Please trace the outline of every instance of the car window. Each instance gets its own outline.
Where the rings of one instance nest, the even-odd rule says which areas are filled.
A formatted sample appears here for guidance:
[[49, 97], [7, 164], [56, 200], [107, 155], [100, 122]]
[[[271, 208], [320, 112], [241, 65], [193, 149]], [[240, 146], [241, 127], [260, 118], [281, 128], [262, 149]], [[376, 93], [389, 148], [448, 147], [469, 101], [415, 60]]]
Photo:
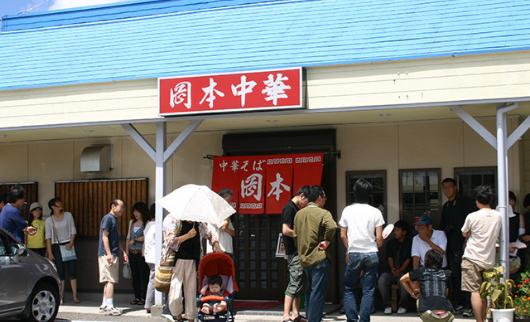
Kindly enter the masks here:
[[16, 254], [19, 247], [19, 243], [5, 234], [0, 232], [0, 256], [13, 256]]

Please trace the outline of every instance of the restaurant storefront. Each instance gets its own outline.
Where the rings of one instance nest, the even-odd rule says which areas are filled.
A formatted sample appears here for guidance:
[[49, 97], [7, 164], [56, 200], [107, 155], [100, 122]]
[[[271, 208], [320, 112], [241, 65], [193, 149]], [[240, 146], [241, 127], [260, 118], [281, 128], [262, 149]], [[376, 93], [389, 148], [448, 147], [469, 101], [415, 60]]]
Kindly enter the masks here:
[[[7, 18], [0, 39], [7, 63], [0, 86], [0, 138], [2, 150], [0, 154], [0, 183], [31, 182], [38, 187], [36, 199], [44, 204], [56, 194], [64, 194], [65, 202], [80, 226], [80, 289], [98, 290], [95, 254], [98, 221], [104, 213], [109, 198], [121, 197], [131, 204], [137, 201], [153, 202], [163, 194], [187, 183], [211, 185], [215, 174], [216, 157], [246, 157], [311, 154], [322, 156], [321, 182], [328, 194], [327, 207], [338, 221], [343, 207], [352, 201], [351, 184], [360, 177], [370, 180], [376, 188], [372, 203], [381, 209], [388, 223], [402, 218], [410, 221], [425, 211], [430, 211], [437, 222], [443, 198], [439, 182], [445, 177], [456, 177], [464, 194], [479, 183], [497, 185], [497, 153], [479, 134], [484, 128], [495, 134], [497, 107], [514, 102], [518, 107], [508, 114], [507, 124], [510, 132], [516, 129], [530, 113], [530, 59], [527, 51], [497, 52], [470, 48], [467, 55], [453, 55], [460, 47], [456, 44], [445, 52], [429, 56], [426, 43], [438, 39], [436, 34], [429, 35], [423, 47], [413, 49], [426, 55], [381, 59], [343, 59], [343, 49], [333, 47], [340, 39], [321, 44], [328, 47], [328, 57], [311, 60], [313, 45], [297, 44], [296, 48], [277, 46], [261, 56], [248, 59], [234, 52], [228, 62], [225, 53], [206, 64], [188, 65], [192, 55], [198, 62], [207, 60], [198, 43], [187, 45], [186, 62], [179, 62], [180, 53], [167, 54], [167, 39], [153, 36], [166, 32], [168, 23], [190, 25], [188, 14], [203, 22], [226, 18], [227, 28], [256, 27], [257, 22], [233, 18], [246, 14], [262, 22], [274, 16], [274, 9], [297, 10], [316, 15], [316, 9], [324, 9], [324, 1], [282, 1], [195, 12], [169, 0], [140, 2], [113, 6]], [[243, 298], [248, 299], [280, 299], [286, 282], [285, 263], [274, 255], [281, 223], [276, 209], [268, 213], [264, 210], [250, 214], [240, 210], [234, 219], [236, 231], [235, 250]], [[521, 197], [530, 191], [530, 137], [524, 136], [508, 150], [508, 187]], [[83, 171], [85, 148], [107, 146], [109, 150], [107, 166], [95, 171]], [[342, 253], [337, 241], [334, 251], [333, 278], [327, 300], [340, 301]], [[24, 42], [44, 51], [64, 45], [60, 39], [71, 41], [65, 51], [49, 52], [39, 66], [34, 66], [29, 53], [21, 49]], [[138, 60], [134, 54], [146, 48], [128, 47], [132, 43], [150, 45], [152, 59]], [[137, 13], [149, 6], [157, 15], [119, 17], [120, 12]], [[328, 28], [338, 35], [342, 34], [339, 24], [319, 11], [321, 19], [328, 19]], [[349, 1], [329, 1], [325, 11], [347, 7]], [[69, 69], [62, 66], [80, 57], [87, 59], [84, 64], [73, 62]], [[226, 50], [244, 45], [226, 40]], [[270, 192], [265, 184], [272, 181], [263, 180], [264, 198]], [[116, 60], [109, 54], [131, 53]], [[124, 281], [118, 288], [126, 291], [130, 286]], [[290, 19], [289, 14], [278, 14], [276, 18]], [[156, 3], [167, 3], [163, 13]], [[161, 222], [162, 211], [158, 209], [157, 220]], [[159, 65], [157, 56], [168, 61]], [[352, 42], [350, 50], [361, 50]], [[295, 23], [293, 29], [308, 27]], [[293, 175], [290, 193], [295, 191]], [[282, 54], [271, 60], [272, 52]], [[156, 45], [148, 37], [161, 40]], [[126, 222], [122, 220], [122, 231], [126, 230]], [[203, 41], [186, 37], [185, 41]], [[165, 79], [175, 81], [164, 86]], [[479, 123], [470, 122], [466, 115]]]

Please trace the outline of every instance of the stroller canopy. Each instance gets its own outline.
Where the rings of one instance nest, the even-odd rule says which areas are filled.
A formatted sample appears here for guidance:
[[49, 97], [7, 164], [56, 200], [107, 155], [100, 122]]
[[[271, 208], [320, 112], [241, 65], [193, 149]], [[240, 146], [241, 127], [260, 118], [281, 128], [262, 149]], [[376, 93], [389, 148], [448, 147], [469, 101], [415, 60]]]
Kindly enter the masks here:
[[206, 281], [208, 276], [219, 275], [223, 278], [223, 288], [230, 293], [239, 291], [239, 288], [236, 282], [235, 277], [235, 267], [234, 263], [232, 259], [228, 254], [222, 253], [210, 253], [205, 256], [200, 260], [199, 267], [198, 279], [199, 285], [205, 286]]

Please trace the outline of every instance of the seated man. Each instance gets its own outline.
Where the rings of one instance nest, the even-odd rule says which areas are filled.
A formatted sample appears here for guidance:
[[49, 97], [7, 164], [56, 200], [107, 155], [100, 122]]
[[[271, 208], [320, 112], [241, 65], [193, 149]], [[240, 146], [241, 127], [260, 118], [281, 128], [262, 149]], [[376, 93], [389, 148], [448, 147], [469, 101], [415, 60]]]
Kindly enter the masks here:
[[[401, 283], [408, 293], [415, 299], [419, 299], [418, 308], [422, 321], [429, 322], [435, 321], [444, 322], [449, 322], [454, 321], [453, 308], [447, 297], [447, 290], [450, 278], [450, 272], [442, 269], [443, 258], [441, 254], [436, 251], [431, 249], [426, 253], [425, 258], [424, 267], [404, 275], [401, 279]], [[417, 289], [414, 282], [419, 282], [421, 289]]]
[[[402, 219], [395, 223], [393, 233], [395, 237], [387, 242], [383, 251], [383, 272], [379, 278], [378, 283], [378, 287], [385, 307], [384, 314], [392, 314], [391, 299], [391, 286], [394, 284], [400, 285], [399, 281], [401, 276], [409, 272], [411, 265], [411, 250], [410, 227], [407, 222]], [[400, 286], [400, 293], [398, 314], [403, 314], [407, 312], [407, 308], [408, 294], [402, 286]]]
[[436, 250], [443, 258], [442, 268], [447, 268], [447, 262], [445, 253], [447, 245], [447, 239], [445, 233], [439, 230], [434, 230], [432, 226], [432, 218], [428, 215], [422, 215], [417, 225], [418, 235], [413, 238], [411, 253], [412, 256], [413, 270], [417, 270], [422, 266], [424, 266], [425, 256], [428, 251], [432, 249]]
[[206, 285], [201, 289], [201, 299], [202, 305], [200, 311], [205, 314], [218, 314], [223, 313], [227, 311], [227, 304], [224, 298], [230, 295], [226, 290], [222, 290], [222, 285], [223, 281], [221, 276], [217, 275], [213, 275], [208, 277], [208, 281]]

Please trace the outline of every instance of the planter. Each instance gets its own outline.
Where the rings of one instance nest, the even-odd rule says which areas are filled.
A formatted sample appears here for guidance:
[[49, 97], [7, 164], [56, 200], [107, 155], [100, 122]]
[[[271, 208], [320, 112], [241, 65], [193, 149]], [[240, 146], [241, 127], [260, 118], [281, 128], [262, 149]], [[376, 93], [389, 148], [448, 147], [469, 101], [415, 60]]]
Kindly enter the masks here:
[[530, 317], [516, 317], [514, 321], [517, 322], [530, 322]]
[[515, 309], [493, 309], [491, 310], [492, 316], [492, 321], [495, 322], [513, 322], [514, 320], [514, 315]]

